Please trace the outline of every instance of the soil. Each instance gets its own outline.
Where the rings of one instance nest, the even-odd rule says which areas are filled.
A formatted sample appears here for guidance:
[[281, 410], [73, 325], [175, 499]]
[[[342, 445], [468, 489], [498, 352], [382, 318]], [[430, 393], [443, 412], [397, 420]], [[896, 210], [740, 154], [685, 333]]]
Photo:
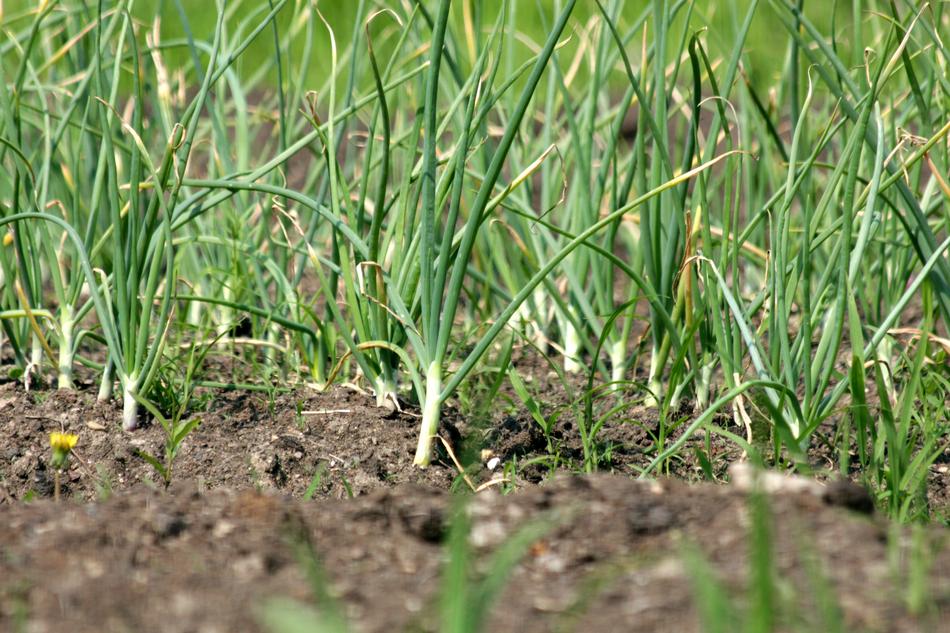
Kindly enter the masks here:
[[[458, 473], [439, 460], [426, 471], [411, 467], [418, 421], [413, 415], [377, 408], [373, 400], [353, 391], [339, 388], [329, 393], [315, 391], [276, 395], [229, 391], [216, 392], [207, 410], [192, 415], [202, 421], [180, 446], [172, 465], [171, 480], [193, 480], [200, 490], [222, 487], [272, 489], [294, 496], [303, 496], [316, 477], [319, 481], [310, 496], [343, 498], [402, 483], [419, 483], [449, 490]], [[87, 501], [141, 484], [159, 487], [164, 483], [159, 472], [140, 456], [143, 452], [165, 461], [165, 430], [155, 421], [129, 434], [117, 431], [122, 412], [119, 403], [97, 403], [95, 390], [24, 392], [19, 383], [0, 384], [0, 433], [5, 438], [0, 466], [0, 500], [48, 497], [53, 493], [53, 478], [48, 466], [50, 432], [63, 430], [80, 436], [69, 471], [61, 478], [62, 495]], [[443, 434], [450, 435], [452, 421], [447, 419]]]
[[[401, 484], [350, 500], [326, 499], [308, 502], [272, 492], [223, 488], [202, 492], [188, 482], [163, 493], [141, 488], [117, 494], [98, 504], [40, 502], [6, 507], [0, 519], [0, 629], [41, 632], [198, 631], [261, 631], [260, 610], [274, 597], [313, 603], [306, 571], [312, 550], [328, 582], [327, 589], [356, 631], [436, 631], [446, 526], [454, 505], [452, 494], [415, 484]], [[740, 610], [748, 576], [749, 498], [732, 487], [661, 482], [646, 483], [615, 475], [561, 477], [505, 497], [494, 490], [473, 497], [465, 510], [472, 521], [468, 539], [479, 563], [526, 524], [544, 520], [549, 527], [534, 539], [491, 610], [486, 631], [700, 631], [690, 581], [693, 571], [680, 552], [689, 543], [704, 553]], [[950, 557], [945, 530], [933, 530], [922, 537], [930, 563], [924, 581], [932, 610], [910, 614], [904, 601], [903, 570], [887, 562], [908, 557], [907, 539], [889, 533], [882, 521], [833, 506], [811, 494], [778, 494], [770, 498], [773, 553], [784, 597], [793, 596], [799, 608], [828, 597], [821, 592], [832, 591], [840, 606], [844, 631], [936, 631], [950, 612]], [[816, 565], [832, 590], [816, 586], [807, 566]], [[814, 611], [794, 611], [796, 621], [813, 621]]]
[[[505, 387], [486, 421], [465, 420], [448, 410], [436, 460], [427, 470], [411, 467], [419, 418], [413, 412], [380, 410], [372, 399], [348, 388], [274, 395], [220, 390], [196, 395], [198, 425], [179, 447], [168, 486], [142, 453], [164, 460], [165, 432], [155, 421], [130, 434], [117, 430], [121, 411], [114, 403], [97, 403], [92, 384], [74, 391], [25, 391], [17, 382], [0, 385], [0, 631], [51, 633], [148, 631], [277, 633], [263, 625], [262, 610], [276, 597], [329, 608], [313, 596], [314, 561], [327, 582], [323, 585], [355, 631], [439, 631], [439, 588], [453, 514], [464, 498], [475, 570], [484, 574], [497, 548], [528, 529], [538, 530], [491, 608], [485, 631], [701, 631], [692, 582], [697, 563], [683, 553], [694, 550], [709, 562], [739, 614], [746, 608], [752, 519], [750, 495], [738, 486], [697, 483], [711, 467], [714, 480], [727, 481], [727, 467], [743, 455], [724, 439], [695, 437], [663, 473], [674, 478], [645, 483], [633, 479], [655, 456], [659, 420], [649, 410], [633, 405], [600, 432], [601, 468], [613, 474], [575, 475], [584, 461], [571, 394], [583, 393], [582, 383], [563, 385], [553, 373], [523, 364], [518, 369], [536, 394], [545, 394], [544, 414], [557, 414], [548, 437]], [[874, 512], [866, 490], [833, 480], [812, 492], [779, 492], [767, 499], [783, 630], [827, 630], [840, 614], [842, 631], [883, 632], [939, 631], [950, 611], [950, 531], [940, 527], [899, 530]], [[53, 501], [54, 478], [49, 464], [49, 433], [64, 430], [80, 436], [68, 469], [60, 477], [61, 501]], [[947, 457], [933, 467], [931, 500], [948, 500]], [[677, 438], [694, 415], [687, 405], [677, 413], [669, 438]], [[913, 609], [912, 587], [925, 587], [924, 609]], [[487, 468], [491, 457], [518, 464], [514, 469]], [[471, 486], [485, 489], [477, 494], [459, 495]], [[817, 608], [833, 602], [840, 611]]]

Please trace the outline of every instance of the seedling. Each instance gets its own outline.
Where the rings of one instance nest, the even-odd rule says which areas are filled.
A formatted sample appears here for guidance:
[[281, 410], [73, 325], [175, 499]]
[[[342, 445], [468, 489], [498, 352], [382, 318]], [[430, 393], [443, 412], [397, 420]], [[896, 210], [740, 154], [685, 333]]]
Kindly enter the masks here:
[[160, 459], [144, 450], [138, 450], [138, 455], [155, 468], [161, 477], [166, 487], [170, 484], [173, 475], [172, 471], [173, 465], [182, 444], [187, 437], [201, 422], [200, 417], [185, 418], [194, 392], [195, 384], [195, 375], [215, 343], [222, 335], [219, 335], [215, 340], [206, 345], [199, 347], [195, 341], [191, 344], [185, 366], [185, 375], [180, 384], [175, 386], [181, 391], [175, 402], [172, 417], [168, 418], [150, 401], [142, 399], [139, 403], [146, 408], [161, 425], [165, 433], [164, 458]]

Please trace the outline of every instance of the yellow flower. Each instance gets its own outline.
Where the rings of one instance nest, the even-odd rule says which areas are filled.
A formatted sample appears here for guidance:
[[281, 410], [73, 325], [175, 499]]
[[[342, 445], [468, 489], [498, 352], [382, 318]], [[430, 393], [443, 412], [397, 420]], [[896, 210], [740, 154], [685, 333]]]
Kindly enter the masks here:
[[79, 439], [77, 435], [59, 432], [54, 432], [50, 434], [50, 442], [53, 452], [52, 460], [51, 461], [53, 466], [58, 469], [63, 468], [67, 463], [69, 454], [75, 446]]
[[12, 232], [6, 232], [2, 239], [3, 246], [9, 246], [13, 243], [14, 237]]
[[74, 448], [78, 441], [78, 436], [73, 434], [57, 432], [50, 433], [50, 444], [54, 451], [60, 451], [68, 453]]

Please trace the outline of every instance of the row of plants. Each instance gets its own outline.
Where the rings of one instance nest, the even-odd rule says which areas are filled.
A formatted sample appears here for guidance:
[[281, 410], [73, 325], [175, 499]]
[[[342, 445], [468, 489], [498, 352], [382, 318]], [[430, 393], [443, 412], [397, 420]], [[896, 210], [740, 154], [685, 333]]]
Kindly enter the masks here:
[[[135, 430], [144, 409], [179, 421], [179, 407], [161, 407], [168, 386], [267, 388], [347, 382], [373, 393], [381, 406], [417, 405], [422, 411], [416, 465], [428, 465], [442, 410], [487, 362], [509, 366], [511, 345], [532, 345], [556, 361], [564, 375], [582, 373], [590, 380], [575, 409], [589, 470], [597, 467], [596, 432], [632, 400], [657, 409], [662, 423], [651, 473], [664, 468], [696, 431], [723, 434], [749, 451], [765, 442], [775, 455], [802, 462], [822, 425], [835, 421], [841, 468], [864, 468], [897, 512], [921, 501], [930, 466], [946, 447], [946, 321], [950, 304], [948, 145], [947, 8], [941, 3], [854, 1], [847, 16], [834, 10], [830, 28], [815, 26], [800, 0], [755, 1], [726, 7], [686, 0], [655, 0], [633, 9], [618, 0], [540, 2], [528, 16], [515, 3], [358, 1], [346, 33], [330, 27], [316, 4], [299, 0], [219, 2], [212, 34], [192, 29], [184, 6], [176, 1], [143, 19], [133, 0], [111, 3], [49, 0], [2, 15], [0, 118], [0, 319], [3, 359], [28, 386], [53, 377], [58, 388], [72, 389], [80, 365], [98, 377], [100, 399], [122, 398], [124, 430]], [[764, 14], [784, 25], [771, 54], [785, 60], [777, 76], [752, 81], [746, 39]], [[244, 366], [232, 376], [195, 376], [193, 359], [227, 355]], [[693, 402], [698, 413], [675, 441], [668, 439], [681, 402]], [[701, 27], [722, 10], [732, 27], [715, 33]], [[314, 58], [330, 71], [315, 81], [308, 69]], [[182, 36], [165, 36], [168, 20], [180, 23]], [[757, 419], [768, 421], [765, 439], [752, 432]], [[741, 430], [718, 423], [724, 412]]]

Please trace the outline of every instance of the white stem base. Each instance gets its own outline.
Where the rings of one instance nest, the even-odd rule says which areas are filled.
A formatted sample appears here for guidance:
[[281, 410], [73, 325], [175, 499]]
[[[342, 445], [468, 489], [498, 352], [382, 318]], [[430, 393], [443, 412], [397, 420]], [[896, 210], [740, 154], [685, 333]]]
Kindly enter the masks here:
[[701, 373], [700, 383], [697, 390], [696, 399], [696, 410], [703, 411], [708, 407], [710, 396], [710, 387], [713, 369], [713, 364], [710, 362], [702, 366]]
[[42, 373], [41, 371], [44, 351], [38, 337], [33, 334], [32, 339], [30, 359], [27, 364], [23, 374], [23, 382], [25, 391], [30, 391], [35, 383], [42, 384]]
[[650, 371], [647, 385], [648, 391], [643, 404], [647, 407], [654, 408], [658, 406], [659, 402], [662, 398], [661, 392], [662, 386], [657, 365], [658, 347], [654, 346], [651, 351]]
[[64, 305], [61, 311], [61, 324], [62, 336], [59, 347], [58, 372], [58, 389], [70, 390], [74, 388], [73, 375], [73, 361], [72, 346], [73, 330], [74, 326], [72, 306]]
[[680, 403], [682, 399], [682, 395], [688, 383], [679, 383], [673, 391], [670, 399], [669, 410], [674, 411], [678, 410]]
[[392, 381], [379, 376], [375, 382], [374, 388], [377, 407], [389, 409], [391, 411], [399, 409], [397, 395], [397, 391], [395, 385]]
[[136, 429], [138, 425], [138, 403], [134, 396], [131, 388], [123, 388], [123, 430], [127, 431], [131, 431]]
[[441, 406], [440, 395], [442, 383], [441, 364], [434, 361], [428, 368], [426, 379], [426, 390], [420, 434], [414, 461], [415, 465], [424, 468], [430, 464], [432, 441], [438, 430]]
[[111, 363], [107, 360], [100, 383], [100, 386], [97, 397], [97, 402], [107, 402], [111, 400], [113, 395], [113, 388], [112, 367]]
[[67, 356], [64, 356], [62, 349], [59, 360], [59, 370], [57, 378], [57, 385], [59, 390], [70, 390], [74, 389], [72, 365], [71, 357]]
[[545, 329], [543, 324], [549, 323], [553, 315], [553, 308], [551, 300], [548, 297], [542, 285], [534, 291], [534, 300], [536, 312], [534, 318], [530, 324], [530, 331], [529, 338], [542, 353], [548, 353], [549, 340], [545, 334]]
[[625, 379], [625, 366], [627, 358], [625, 340], [621, 339], [610, 344], [611, 373], [612, 391], [617, 391], [620, 387], [620, 383]]
[[579, 360], [581, 347], [580, 342], [580, 338], [576, 329], [570, 322], [566, 322], [564, 329], [565, 330], [564, 351], [565, 356], [564, 363], [564, 369], [566, 373], [573, 374], [581, 372], [583, 368]]

